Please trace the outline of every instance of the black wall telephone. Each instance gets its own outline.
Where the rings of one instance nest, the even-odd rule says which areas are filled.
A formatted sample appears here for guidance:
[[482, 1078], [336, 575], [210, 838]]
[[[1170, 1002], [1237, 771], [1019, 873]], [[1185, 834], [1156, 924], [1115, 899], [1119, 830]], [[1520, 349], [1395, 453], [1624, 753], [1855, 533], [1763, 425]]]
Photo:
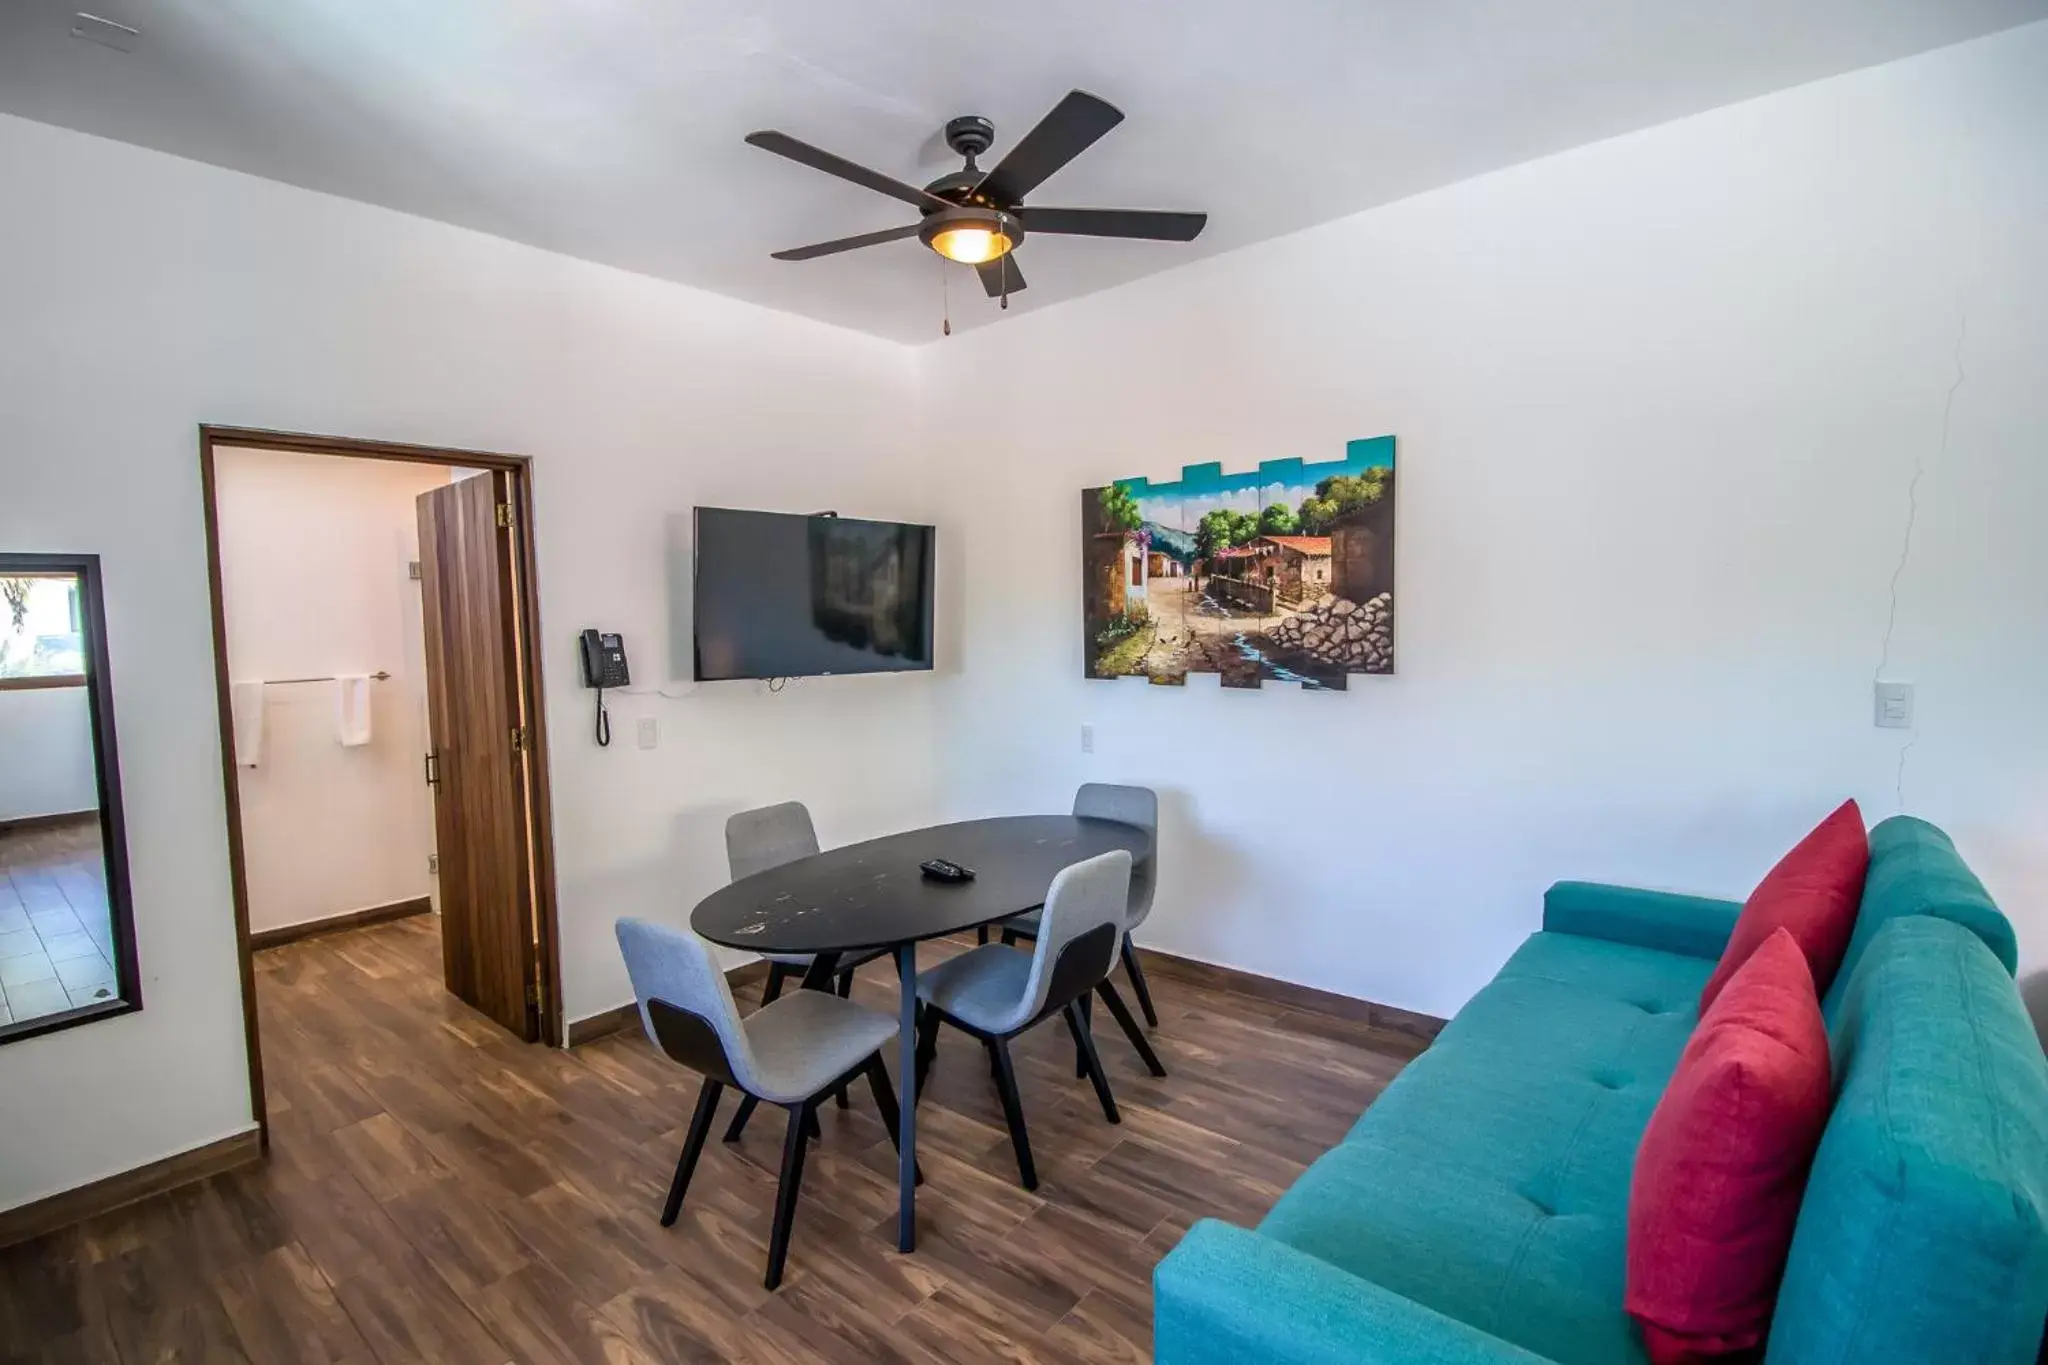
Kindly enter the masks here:
[[610, 743], [610, 725], [602, 694], [606, 688], [623, 688], [630, 685], [630, 674], [621, 636], [587, 629], [580, 633], [581, 657], [585, 686], [597, 689], [597, 708], [594, 737], [601, 747]]
[[587, 629], [581, 633], [581, 647], [585, 686], [598, 689], [621, 688], [630, 685], [629, 669], [621, 636]]

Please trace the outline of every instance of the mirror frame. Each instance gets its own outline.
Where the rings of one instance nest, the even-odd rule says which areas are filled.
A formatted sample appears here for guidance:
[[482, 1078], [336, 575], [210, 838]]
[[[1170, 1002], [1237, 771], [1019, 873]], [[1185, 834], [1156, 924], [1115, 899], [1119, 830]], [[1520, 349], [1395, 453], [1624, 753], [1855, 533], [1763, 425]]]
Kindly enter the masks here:
[[122, 803], [99, 555], [0, 553], [0, 578], [19, 574], [74, 575], [79, 579], [79, 601], [85, 660], [84, 683], [94, 744], [100, 823], [117, 992], [111, 1000], [0, 1025], [0, 1046], [143, 1009]]

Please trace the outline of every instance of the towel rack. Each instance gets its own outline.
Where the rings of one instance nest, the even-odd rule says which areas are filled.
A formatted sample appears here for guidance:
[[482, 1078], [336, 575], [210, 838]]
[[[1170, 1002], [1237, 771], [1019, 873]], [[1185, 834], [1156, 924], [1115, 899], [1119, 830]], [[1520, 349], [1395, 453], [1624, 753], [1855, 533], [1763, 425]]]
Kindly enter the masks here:
[[[279, 685], [337, 681], [336, 675], [324, 675], [324, 676], [284, 679], [271, 679], [265, 680], [266, 685]], [[366, 676], [375, 681], [387, 681], [393, 675], [381, 670]]]

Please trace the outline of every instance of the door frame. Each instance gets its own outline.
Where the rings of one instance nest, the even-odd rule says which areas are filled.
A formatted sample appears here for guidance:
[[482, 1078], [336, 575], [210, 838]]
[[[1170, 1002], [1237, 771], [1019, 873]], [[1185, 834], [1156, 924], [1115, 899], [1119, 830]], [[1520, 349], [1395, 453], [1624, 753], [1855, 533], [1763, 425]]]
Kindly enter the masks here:
[[542, 656], [531, 456], [210, 424], [199, 426], [199, 454], [221, 756], [232, 892], [252, 1108], [266, 1150], [269, 1138], [253, 968], [248, 895], [229, 687], [215, 461], [215, 448], [241, 448], [501, 471], [508, 473], [514, 506], [513, 547], [518, 563], [519, 679], [530, 728], [528, 797], [532, 832], [532, 891], [537, 922], [541, 1044], [559, 1047], [564, 1037], [545, 700], [539, 665]]

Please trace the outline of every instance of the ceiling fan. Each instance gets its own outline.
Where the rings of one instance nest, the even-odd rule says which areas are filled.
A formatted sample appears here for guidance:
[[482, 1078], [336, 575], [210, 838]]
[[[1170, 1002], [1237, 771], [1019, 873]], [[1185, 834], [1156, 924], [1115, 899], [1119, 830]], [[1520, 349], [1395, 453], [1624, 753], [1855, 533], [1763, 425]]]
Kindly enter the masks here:
[[982, 171], [975, 160], [994, 143], [994, 125], [984, 117], [969, 115], [950, 120], [945, 127], [946, 144], [965, 158], [965, 167], [919, 189], [774, 130], [748, 134], [747, 143], [913, 205], [922, 213], [921, 222], [771, 253], [776, 260], [801, 261], [915, 236], [946, 259], [974, 266], [988, 296], [1001, 298], [1027, 287], [1012, 254], [1028, 232], [1175, 241], [1192, 241], [1206, 225], [1206, 213], [1084, 208], [1030, 208], [1022, 203], [1028, 194], [1124, 119], [1123, 113], [1097, 97], [1075, 89], [1008, 151], [992, 170]]

